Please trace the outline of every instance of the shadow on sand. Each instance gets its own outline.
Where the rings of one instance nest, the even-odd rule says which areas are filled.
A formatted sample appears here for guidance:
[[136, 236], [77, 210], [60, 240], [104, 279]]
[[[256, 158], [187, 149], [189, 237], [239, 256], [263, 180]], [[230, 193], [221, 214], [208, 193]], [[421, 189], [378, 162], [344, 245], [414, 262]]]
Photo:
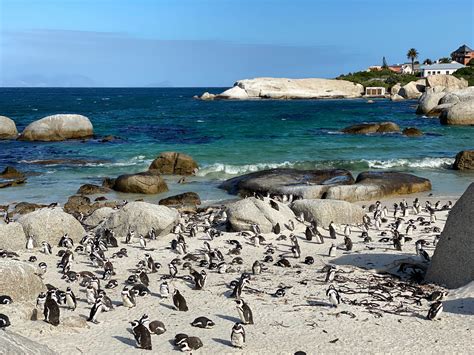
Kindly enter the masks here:
[[452, 300], [443, 301], [443, 308], [444, 312], [456, 314], [469, 315], [474, 315], [474, 299], [473, 297], [469, 297], [467, 298], [463, 298]]

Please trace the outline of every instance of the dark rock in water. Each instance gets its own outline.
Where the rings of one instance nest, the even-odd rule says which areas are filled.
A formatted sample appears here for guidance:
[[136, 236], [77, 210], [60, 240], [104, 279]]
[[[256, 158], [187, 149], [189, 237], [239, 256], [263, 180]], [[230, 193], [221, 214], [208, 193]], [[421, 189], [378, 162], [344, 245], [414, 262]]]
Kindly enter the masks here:
[[25, 178], [25, 174], [10, 166], [7, 166], [0, 175], [0, 178], [7, 179], [21, 179]]
[[423, 135], [423, 132], [420, 130], [416, 128], [412, 127], [408, 128], [405, 128], [402, 133], [405, 135], [410, 137], [421, 136]]
[[194, 206], [199, 205], [202, 203], [198, 194], [194, 192], [186, 192], [181, 194], [173, 196], [168, 197], [160, 200], [158, 205], [173, 206]]
[[105, 177], [102, 182], [102, 186], [108, 188], [112, 189], [115, 183], [116, 179], [112, 178]]
[[453, 169], [458, 170], [474, 170], [474, 150], [467, 150], [459, 152], [456, 156], [455, 161], [453, 165]]
[[14, 210], [13, 209], [13, 214], [26, 214], [34, 211], [41, 208], [47, 207], [47, 205], [30, 203], [28, 202], [21, 202], [17, 204], [16, 203]]
[[28, 164], [41, 165], [61, 165], [70, 166], [96, 164], [101, 164], [109, 162], [106, 160], [92, 160], [74, 159], [70, 159], [64, 158], [66, 159], [56, 159], [40, 160], [36, 160], [27, 162]]
[[26, 184], [26, 178], [22, 178], [24, 179], [6, 180], [0, 179], [0, 188], [12, 187], [24, 184], [25, 182]]
[[474, 183], [472, 183], [457, 202], [449, 213], [445, 226], [435, 250], [432, 260], [427, 272], [425, 280], [447, 286], [449, 288], [457, 288], [465, 285], [474, 280], [474, 236], [472, 230], [472, 218], [474, 215]]
[[121, 138], [111, 135], [109, 135], [104, 137], [99, 141], [102, 143], [112, 142], [120, 139]]
[[163, 152], [152, 162], [148, 170], [153, 173], [167, 175], [194, 175], [198, 168], [198, 164], [188, 155], [180, 153], [172, 152]]
[[82, 195], [87, 195], [98, 194], [107, 193], [111, 191], [111, 189], [106, 187], [96, 185], [92, 184], [86, 184], [84, 185], [83, 185], [78, 189], [77, 194]]
[[301, 170], [280, 168], [260, 171], [232, 178], [222, 183], [219, 187], [227, 191], [232, 194], [239, 194], [245, 196], [250, 195], [256, 192], [263, 194], [291, 194], [302, 197], [311, 198], [320, 198], [323, 193], [332, 185], [339, 185], [354, 184], [354, 179], [349, 171], [342, 169], [318, 170]]
[[114, 208], [119, 204], [115, 201], [97, 201], [92, 204], [90, 198], [82, 195], [72, 195], [68, 200], [64, 206], [64, 211], [77, 217], [79, 214], [88, 215], [100, 208], [105, 207], [109, 207]]
[[166, 183], [160, 175], [147, 172], [142, 172], [144, 173], [122, 175], [117, 178], [112, 188], [117, 191], [129, 193], [154, 194], [169, 191]]
[[361, 134], [382, 133], [395, 133], [400, 132], [400, 127], [396, 124], [392, 122], [383, 122], [381, 123], [367, 123], [350, 126], [342, 130], [343, 133], [354, 134]]

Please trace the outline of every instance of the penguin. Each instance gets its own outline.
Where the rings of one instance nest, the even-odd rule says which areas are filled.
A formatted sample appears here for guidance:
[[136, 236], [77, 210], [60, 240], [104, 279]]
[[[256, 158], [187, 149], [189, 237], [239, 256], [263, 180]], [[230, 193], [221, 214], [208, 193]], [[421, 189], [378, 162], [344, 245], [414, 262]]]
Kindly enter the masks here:
[[147, 268], [150, 273], [156, 273], [158, 270], [155, 264], [153, 259], [149, 253], [145, 253], [145, 258], [146, 266]]
[[197, 317], [191, 324], [191, 326], [208, 329], [212, 328], [215, 324], [213, 321], [206, 317], [202, 316], [201, 317]]
[[441, 301], [437, 301], [431, 305], [427, 315], [427, 319], [432, 320], [434, 320], [439, 317], [443, 310], [443, 305]]
[[50, 290], [47, 294], [46, 300], [44, 306], [44, 313], [43, 311], [45, 321], [55, 326], [59, 325], [60, 321], [60, 311], [58, 303], [58, 298], [57, 298], [55, 290]]
[[174, 340], [174, 345], [178, 347], [185, 339], [189, 338], [190, 337], [186, 334], [182, 333], [179, 333], [175, 335]]
[[333, 243], [330, 248], [328, 254], [329, 257], [334, 257], [336, 253], [336, 245]]
[[347, 251], [351, 251], [353, 247], [353, 243], [350, 237], [346, 236], [344, 238], [344, 243]]
[[46, 273], [47, 269], [47, 264], [44, 262], [40, 262], [38, 265], [39, 271], [38, 275], [41, 277]]
[[0, 295], [0, 304], [9, 304], [13, 303], [13, 301], [11, 297], [7, 295]]
[[331, 239], [336, 239], [336, 231], [334, 226], [333, 221], [331, 221], [328, 228], [329, 228], [330, 236]]
[[334, 287], [333, 285], [330, 285], [326, 292], [326, 294], [329, 299], [329, 301], [332, 305], [332, 307], [337, 307], [338, 304], [340, 304], [340, 296], [338, 292]]
[[399, 237], [394, 237], [393, 239], [393, 243], [395, 250], [400, 251], [402, 251], [402, 245], [401, 238]]
[[138, 270], [136, 273], [139, 279], [142, 284], [148, 287], [149, 285], [149, 280], [148, 276], [144, 270], [142, 269], [143, 270]]
[[177, 266], [172, 263], [170, 263], [168, 264], [170, 276], [173, 278], [175, 278], [178, 272]]
[[257, 275], [261, 274], [262, 269], [262, 265], [257, 259], [252, 266], [252, 271], [253, 275]]
[[127, 244], [133, 244], [134, 240], [135, 232], [132, 230], [131, 230], [127, 233], [126, 237], [125, 242]]
[[286, 293], [285, 290], [286, 289], [280, 288], [279, 287], [273, 295], [274, 297], [279, 298], [284, 297]]
[[429, 255], [426, 251], [426, 250], [420, 247], [420, 248], [419, 252], [421, 257], [422, 257], [424, 261], [429, 262], [430, 262], [430, 257]]
[[176, 288], [173, 294], [173, 303], [177, 310], [180, 311], [188, 311], [188, 306], [187, 306], [185, 298], [183, 297], [179, 291]]
[[253, 232], [257, 235], [261, 234], [261, 230], [258, 224], [252, 224], [251, 227]]
[[34, 249], [34, 243], [35, 245], [34, 237], [32, 236], [28, 236], [27, 239], [26, 245], [26, 249], [30, 250], [33, 249]]
[[146, 241], [143, 236], [144, 235], [141, 235], [139, 236], [140, 240], [139, 240], [141, 248], [144, 248], [142, 249], [146, 248], [146, 244], [147, 245]]
[[137, 321], [132, 321], [134, 322], [130, 322], [130, 323], [132, 327], [132, 332], [136, 341], [138, 347], [145, 350], [152, 350], [151, 336], [150, 332], [146, 326], [142, 324]]
[[11, 323], [9, 317], [7, 315], [3, 314], [0, 313], [0, 329], [5, 329], [7, 327], [11, 325]]
[[193, 276], [195, 285], [194, 288], [196, 290], [201, 290], [204, 288], [207, 276], [205, 270], [202, 270], [201, 273], [196, 272], [198, 271], [193, 270], [189, 273]]
[[232, 346], [239, 348], [243, 347], [245, 343], [245, 330], [242, 324], [240, 323], [235, 323], [232, 329], [231, 336], [231, 342]]
[[89, 284], [86, 288], [86, 293], [87, 303], [89, 304], [93, 304], [96, 302], [97, 296], [97, 291], [93, 286]]
[[313, 257], [311, 256], [307, 256], [304, 261], [304, 262], [306, 265], [310, 265], [314, 264], [315, 261]]
[[336, 268], [334, 266], [330, 266], [328, 270], [327, 271], [325, 282], [328, 283], [332, 282], [334, 280], [336, 272]]
[[109, 298], [104, 290], [99, 290], [98, 294], [98, 298], [100, 298], [103, 304], [103, 311], [107, 312], [108, 311], [114, 309], [114, 306], [111, 299]]
[[165, 298], [169, 297], [169, 287], [167, 282], [165, 280], [160, 286], [160, 296], [161, 298]]
[[346, 224], [344, 231], [344, 235], [347, 237], [349, 237], [350, 236], [352, 232], [351, 228], [349, 224]]
[[146, 328], [147, 327], [151, 334], [153, 334], [160, 335], [165, 333], [166, 332], [166, 328], [163, 322], [157, 320], [151, 321], [149, 319], [148, 315], [144, 314], [139, 321], [139, 323], [143, 324]]
[[277, 235], [279, 235], [281, 232], [281, 227], [279, 223], [277, 223], [273, 228], [273, 233]]
[[440, 301], [441, 300], [446, 296], [446, 292], [438, 291], [434, 291], [426, 298], [427, 300], [432, 302], [436, 301]]
[[46, 295], [44, 292], [41, 292], [38, 296], [36, 300], [36, 308], [43, 310], [44, 309], [44, 305], [46, 301], [47, 296]]
[[48, 242], [44, 241], [42, 243], [44, 255], [45, 254], [49, 255], [52, 254], [52, 248], [50, 244]]
[[235, 286], [231, 295], [231, 297], [238, 299], [240, 299], [241, 294], [243, 289], [245, 286], [249, 281], [249, 279], [245, 277], [246, 278], [242, 277], [241, 278], [237, 283]]
[[71, 288], [69, 287], [67, 287], [66, 292], [66, 303], [67, 307], [73, 311], [76, 309], [77, 305], [77, 301], [75, 296]]
[[127, 307], [128, 308], [132, 308], [136, 306], [135, 292], [132, 292], [134, 291], [128, 289], [128, 287], [124, 287], [124, 288], [121, 293], [122, 300], [123, 306]]
[[278, 203], [273, 200], [270, 199], [270, 206], [277, 211], [279, 211], [279, 207]]
[[235, 300], [237, 309], [239, 314], [239, 316], [243, 324], [254, 324], [252, 311], [251, 310], [247, 303], [243, 300], [241, 299], [237, 299], [239, 300]]
[[187, 337], [180, 342], [179, 347], [182, 352], [188, 352], [199, 349], [203, 346], [203, 344], [200, 338], [196, 337]]
[[99, 323], [98, 318], [99, 314], [104, 310], [104, 305], [101, 298], [99, 296], [96, 301], [92, 307], [88, 318], [87, 321], [97, 324]]

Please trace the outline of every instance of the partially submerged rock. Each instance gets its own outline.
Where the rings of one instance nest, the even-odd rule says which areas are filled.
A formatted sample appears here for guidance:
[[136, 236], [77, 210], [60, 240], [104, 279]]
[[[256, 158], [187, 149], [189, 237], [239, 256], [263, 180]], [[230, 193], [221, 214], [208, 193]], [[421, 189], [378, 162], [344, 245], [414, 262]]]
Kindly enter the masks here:
[[163, 152], [152, 162], [149, 168], [149, 171], [155, 174], [172, 175], [194, 175], [198, 168], [198, 164], [188, 155], [182, 153], [172, 152]]
[[18, 132], [14, 121], [9, 118], [5, 116], [0, 116], [0, 140], [15, 139], [17, 138], [18, 134]]
[[40, 277], [36, 273], [37, 271], [35, 267], [25, 262], [8, 259], [0, 259], [0, 289], [1, 294], [10, 296], [14, 302], [29, 302], [36, 301], [38, 294], [46, 289]]
[[128, 193], [153, 194], [156, 194], [168, 191], [168, 188], [166, 183], [161, 176], [157, 174], [153, 174], [149, 172], [141, 172], [143, 173], [132, 174], [128, 174], [122, 175], [116, 178], [114, 182], [113, 189], [117, 191]]
[[410, 82], [399, 89], [398, 95], [399, 95], [406, 99], [418, 99], [422, 94], [425, 91], [426, 83], [425, 79], [421, 79], [419, 80]]
[[409, 137], [413, 137], [422, 136], [423, 134], [423, 132], [417, 128], [411, 127], [407, 128], [405, 128], [402, 132], [402, 134]]
[[423, 114], [431, 116], [432, 115], [437, 115], [437, 110], [434, 109], [439, 105], [440, 100], [446, 95], [443, 87], [434, 87], [430, 88], [427, 88], [425, 92], [422, 95], [419, 100], [417, 109], [416, 114]]
[[42, 208], [47, 207], [47, 205], [31, 203], [27, 202], [21, 202], [17, 204], [16, 204], [13, 210], [13, 214], [20, 214], [20, 215], [29, 213]]
[[0, 188], [2, 188], [20, 185], [26, 183], [26, 176], [22, 173], [16, 169], [10, 166], [7, 166], [0, 175]]
[[198, 194], [194, 192], [186, 192], [184, 193], [172, 196], [162, 199], [159, 201], [159, 205], [172, 206], [194, 206], [202, 204], [200, 198]]
[[458, 170], [474, 170], [474, 150], [466, 150], [459, 152], [456, 156], [455, 161], [453, 165], [453, 169]]
[[58, 114], [56, 115], [48, 116], [32, 123], [27, 126], [19, 137], [20, 140], [33, 141], [61, 141], [69, 139], [77, 139], [88, 138], [93, 135], [93, 128], [92, 124], [88, 118], [84, 116], [75, 114]]
[[87, 195], [100, 194], [107, 193], [111, 192], [111, 189], [103, 186], [100, 186], [92, 184], [84, 184], [78, 189], [77, 194], [82, 195]]
[[343, 133], [354, 134], [363, 134], [386, 133], [395, 133], [400, 132], [400, 127], [396, 124], [392, 122], [383, 122], [379, 123], [366, 123], [354, 125], [343, 129], [342, 130]]
[[25, 249], [26, 245], [26, 237], [21, 224], [14, 222], [7, 224], [0, 224], [0, 249], [4, 249], [12, 251], [16, 251], [20, 250]]
[[452, 125], [474, 125], [474, 95], [471, 100], [467, 101], [462, 101], [444, 110], [443, 111], [440, 116], [440, 120], [441, 124]]

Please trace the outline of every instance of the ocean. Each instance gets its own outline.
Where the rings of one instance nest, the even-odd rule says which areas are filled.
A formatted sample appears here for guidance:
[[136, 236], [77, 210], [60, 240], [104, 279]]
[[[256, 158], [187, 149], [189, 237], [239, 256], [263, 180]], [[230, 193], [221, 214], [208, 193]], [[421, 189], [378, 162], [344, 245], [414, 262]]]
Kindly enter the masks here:
[[[46, 143], [11, 141], [0, 141], [0, 170], [9, 165], [29, 174], [28, 181], [24, 186], [0, 189], [0, 204], [23, 201], [49, 203], [57, 201], [63, 203], [84, 183], [100, 184], [103, 177], [115, 177], [121, 174], [144, 171], [155, 157], [162, 151], [177, 151], [191, 155], [200, 165], [198, 176], [191, 178], [188, 184], [178, 185], [175, 178], [169, 179], [170, 192], [154, 196], [111, 194], [114, 198], [143, 199], [155, 202], [167, 196], [187, 191], [197, 191], [206, 204], [234, 197], [217, 188], [221, 181], [237, 175], [268, 168], [283, 167], [307, 169], [318, 168], [346, 168], [354, 174], [366, 170], [388, 171], [393, 170], [408, 172], [431, 179], [433, 186], [433, 193], [442, 196], [460, 195], [474, 178], [473, 173], [453, 171], [449, 168], [457, 152], [473, 148], [474, 127], [441, 126], [437, 118], [424, 118], [415, 114], [416, 101], [391, 102], [385, 99], [375, 99], [371, 105], [365, 99], [272, 101], [200, 101], [192, 98], [205, 92], [221, 93], [226, 88], [0, 88], [0, 114], [15, 120], [19, 131], [33, 121], [52, 114], [63, 113], [77, 113], [89, 117], [93, 124], [96, 137], [90, 140]], [[417, 127], [427, 134], [421, 137], [411, 138], [398, 134], [374, 135], [344, 135], [338, 130], [357, 123], [393, 121], [402, 127]], [[118, 136], [118, 140], [106, 143], [99, 142], [106, 135]], [[38, 164], [44, 160], [60, 160], [49, 164]]]

